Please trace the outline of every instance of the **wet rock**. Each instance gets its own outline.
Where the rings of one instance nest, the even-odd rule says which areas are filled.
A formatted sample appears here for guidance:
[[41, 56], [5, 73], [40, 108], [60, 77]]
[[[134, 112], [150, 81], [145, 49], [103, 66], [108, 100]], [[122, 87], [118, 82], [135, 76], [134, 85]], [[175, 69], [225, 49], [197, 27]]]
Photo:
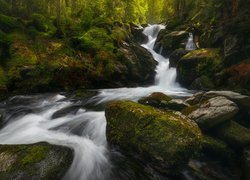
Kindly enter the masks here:
[[170, 67], [176, 67], [180, 59], [188, 53], [189, 52], [182, 48], [179, 49], [176, 49], [175, 51], [170, 54], [169, 59]]
[[219, 49], [212, 49], [208, 48], [206, 49], [200, 49], [192, 51], [187, 54], [183, 57], [181, 59], [178, 63], [177, 66], [177, 79], [180, 83], [182, 85], [185, 87], [190, 87], [190, 86], [195, 79], [202, 76], [213, 77], [215, 73], [219, 71], [220, 65], [222, 62], [222, 58], [220, 54]]
[[73, 150], [66, 147], [51, 145], [47, 143], [39, 143], [31, 145], [0, 145], [0, 179], [61, 179], [64, 175], [71, 164], [73, 159]]
[[187, 116], [190, 117], [188, 118], [195, 120], [200, 127], [204, 129], [208, 129], [213, 127], [223, 122], [231, 120], [238, 112], [239, 110], [238, 106], [233, 102], [229, 100], [224, 97], [216, 97], [211, 99], [210, 99], [206, 102], [202, 103], [200, 107]]
[[152, 106], [157, 108], [166, 107], [166, 105], [170, 100], [171, 102], [172, 98], [168, 96], [163, 93], [159, 92], [155, 92], [150, 95], [150, 96], [139, 99], [138, 102], [142, 104]]
[[144, 44], [148, 42], [148, 38], [143, 32], [144, 29], [141, 27], [136, 26], [132, 26], [131, 28], [131, 32], [133, 36], [135, 41], [141, 44]]
[[160, 169], [164, 171], [173, 166], [179, 166], [184, 163], [200, 149], [201, 133], [196, 123], [188, 119], [184, 116], [170, 112], [164, 112], [153, 108], [129, 101], [117, 101], [109, 104], [106, 108], [105, 113], [107, 121], [107, 138], [109, 143], [118, 146], [126, 152], [135, 156], [135, 152], [147, 159], [154, 165], [153, 167], [161, 167]]
[[51, 119], [56, 119], [70, 114], [72, 115], [77, 113], [77, 112], [80, 108], [80, 106], [69, 106], [71, 107], [66, 107], [57, 111], [52, 115]]
[[213, 132], [217, 136], [222, 140], [234, 148], [243, 148], [249, 145], [250, 145], [250, 129], [244, 127], [237, 123], [233, 121], [228, 121], [230, 122], [224, 123], [214, 129]]
[[154, 50], [158, 53], [160, 53], [164, 56], [167, 56], [171, 54], [175, 49], [184, 48], [185, 48], [185, 43], [187, 42], [189, 35], [189, 33], [185, 31], [174, 31], [169, 33], [169, 31], [167, 30], [161, 30], [161, 31], [158, 36], [154, 46]]

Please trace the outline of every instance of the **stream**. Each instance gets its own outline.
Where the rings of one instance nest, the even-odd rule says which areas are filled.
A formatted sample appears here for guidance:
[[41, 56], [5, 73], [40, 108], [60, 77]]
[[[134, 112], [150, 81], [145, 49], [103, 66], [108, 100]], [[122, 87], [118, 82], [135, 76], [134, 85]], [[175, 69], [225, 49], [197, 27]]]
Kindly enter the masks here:
[[[166, 27], [162, 25], [150, 25], [144, 29], [144, 34], [148, 36], [149, 40], [147, 44], [141, 45], [151, 52], [154, 58], [158, 63], [156, 70], [155, 84], [149, 87], [126, 88], [112, 89], [103, 89], [99, 90], [97, 95], [87, 99], [78, 100], [62, 94], [45, 94], [26, 96], [15, 96], [4, 102], [0, 103], [0, 110], [5, 114], [0, 132], [0, 144], [30, 144], [40, 142], [47, 142], [58, 145], [63, 145], [74, 149], [75, 156], [71, 167], [64, 178], [66, 180], [87, 180], [110, 179], [135, 179], [142, 176], [146, 172], [142, 172], [141, 176], [132, 171], [130, 165], [130, 161], [117, 150], [108, 146], [106, 138], [106, 122], [104, 110], [104, 106], [108, 101], [127, 99], [135, 101], [154, 92], [162, 92], [168, 95], [173, 96], [178, 98], [190, 96], [191, 92], [181, 87], [176, 81], [176, 68], [169, 68], [169, 60], [154, 51], [153, 47], [160, 30]], [[129, 162], [127, 167], [125, 162]], [[119, 164], [124, 164], [120, 168]], [[149, 173], [154, 175], [154, 172]]]

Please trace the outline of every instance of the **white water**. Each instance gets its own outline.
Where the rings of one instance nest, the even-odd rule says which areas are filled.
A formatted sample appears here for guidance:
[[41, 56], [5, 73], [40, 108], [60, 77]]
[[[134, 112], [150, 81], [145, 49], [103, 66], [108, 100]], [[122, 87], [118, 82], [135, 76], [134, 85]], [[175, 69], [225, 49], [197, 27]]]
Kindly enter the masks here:
[[[89, 180], [108, 179], [112, 169], [112, 163], [109, 159], [109, 150], [107, 146], [106, 135], [106, 120], [104, 115], [104, 111], [88, 111], [80, 107], [75, 114], [67, 114], [60, 118], [52, 119], [52, 115], [59, 110], [76, 104], [61, 95], [53, 95], [47, 96], [43, 95], [42, 97], [36, 96], [17, 96], [11, 99], [7, 104], [3, 105], [7, 110], [5, 119], [7, 123], [0, 131], [0, 144], [29, 144], [44, 141], [54, 144], [67, 146], [73, 148], [75, 153], [73, 163], [64, 179], [67, 180]], [[181, 88], [179, 84], [175, 82], [176, 76], [176, 69], [169, 69], [169, 60], [154, 52], [153, 48], [157, 35], [161, 29], [166, 28], [162, 25], [153, 25], [145, 28], [144, 32], [149, 38], [149, 43], [142, 45], [150, 51], [155, 59], [159, 63], [156, 70], [157, 73], [155, 85], [150, 87], [127, 88], [113, 89], [108, 89], [100, 90], [99, 94], [88, 101], [98, 104], [116, 99], [124, 99], [137, 100], [141, 97], [146, 96], [153, 92], [163, 92], [169, 95], [182, 96], [188, 96], [189, 94], [186, 89]], [[30, 113], [18, 113], [26, 110]], [[13, 106], [12, 102], [20, 102]]]
[[192, 33], [189, 33], [189, 36], [188, 41], [186, 45], [186, 48], [184, 48], [188, 51], [192, 51], [196, 49], [196, 46], [194, 42], [193, 35]]

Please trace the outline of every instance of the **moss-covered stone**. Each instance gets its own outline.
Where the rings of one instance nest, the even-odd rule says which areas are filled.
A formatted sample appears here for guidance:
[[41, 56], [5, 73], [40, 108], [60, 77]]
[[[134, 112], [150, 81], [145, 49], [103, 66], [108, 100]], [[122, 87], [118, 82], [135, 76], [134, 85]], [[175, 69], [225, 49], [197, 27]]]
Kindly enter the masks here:
[[46, 180], [51, 179], [61, 179], [67, 170], [70, 166], [73, 160], [73, 153], [71, 149], [64, 147], [59, 146], [51, 145], [47, 143], [39, 143], [31, 145], [0, 145], [0, 179], [14, 179], [17, 177], [21, 179], [42, 179]]
[[0, 67], [0, 89], [6, 89], [7, 78], [4, 71], [2, 67]]
[[227, 143], [232, 147], [237, 148], [242, 148], [247, 146], [250, 145], [250, 130], [233, 121], [230, 121], [232, 122], [225, 123], [214, 129], [215, 132], [218, 137]]
[[172, 100], [172, 98], [168, 96], [163, 93], [159, 92], [155, 92], [153, 93], [147, 97], [142, 98], [137, 101], [140, 103], [146, 105], [148, 105], [159, 108], [161, 107], [165, 107], [165, 104], [170, 101]]
[[206, 48], [208, 49], [200, 49], [192, 51], [187, 54], [183, 57], [181, 59], [178, 63], [177, 68], [177, 77], [179, 81], [183, 86], [188, 87], [189, 87], [194, 80], [199, 77], [204, 76], [208, 77], [212, 79], [213, 78], [215, 73], [220, 71], [219, 70], [221, 69], [222, 59], [219, 49], [212, 49]]
[[202, 152], [209, 156], [218, 157], [227, 161], [228, 162], [232, 162], [232, 161], [235, 157], [236, 154], [234, 152], [226, 143], [218, 139], [216, 139], [212, 137], [205, 135], [204, 135], [202, 139]]
[[137, 103], [129, 101], [117, 101], [109, 104], [106, 108], [105, 113], [107, 120], [107, 138], [110, 143], [121, 147], [125, 151], [134, 155], [135, 151], [141, 156], [150, 158], [154, 161], [160, 162], [160, 164], [155, 165], [159, 167], [162, 162], [166, 167], [182, 165], [200, 149], [201, 133], [197, 125], [192, 121], [183, 116], [181, 116], [172, 112], [164, 112], [148, 106], [141, 105]]
[[187, 116], [193, 112], [194, 111], [198, 109], [200, 107], [197, 105], [193, 105], [189, 106], [185, 108], [181, 111], [182, 113], [183, 114]]

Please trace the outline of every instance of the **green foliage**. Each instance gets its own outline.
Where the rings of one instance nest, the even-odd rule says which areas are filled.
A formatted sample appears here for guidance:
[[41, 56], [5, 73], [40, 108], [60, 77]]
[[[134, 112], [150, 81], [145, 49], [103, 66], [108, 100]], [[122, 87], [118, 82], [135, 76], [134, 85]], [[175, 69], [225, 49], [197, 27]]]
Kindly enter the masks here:
[[0, 89], [5, 87], [6, 83], [7, 83], [7, 78], [4, 71], [2, 67], [0, 67]]
[[15, 30], [19, 28], [21, 28], [21, 23], [15, 18], [1, 14], [0, 15], [0, 30], [7, 32], [9, 32]]
[[43, 32], [47, 32], [53, 34], [55, 33], [56, 29], [50, 21], [49, 19], [40, 14], [35, 14], [37, 13], [33, 14], [31, 17], [32, 21], [32, 24], [38, 31]]

